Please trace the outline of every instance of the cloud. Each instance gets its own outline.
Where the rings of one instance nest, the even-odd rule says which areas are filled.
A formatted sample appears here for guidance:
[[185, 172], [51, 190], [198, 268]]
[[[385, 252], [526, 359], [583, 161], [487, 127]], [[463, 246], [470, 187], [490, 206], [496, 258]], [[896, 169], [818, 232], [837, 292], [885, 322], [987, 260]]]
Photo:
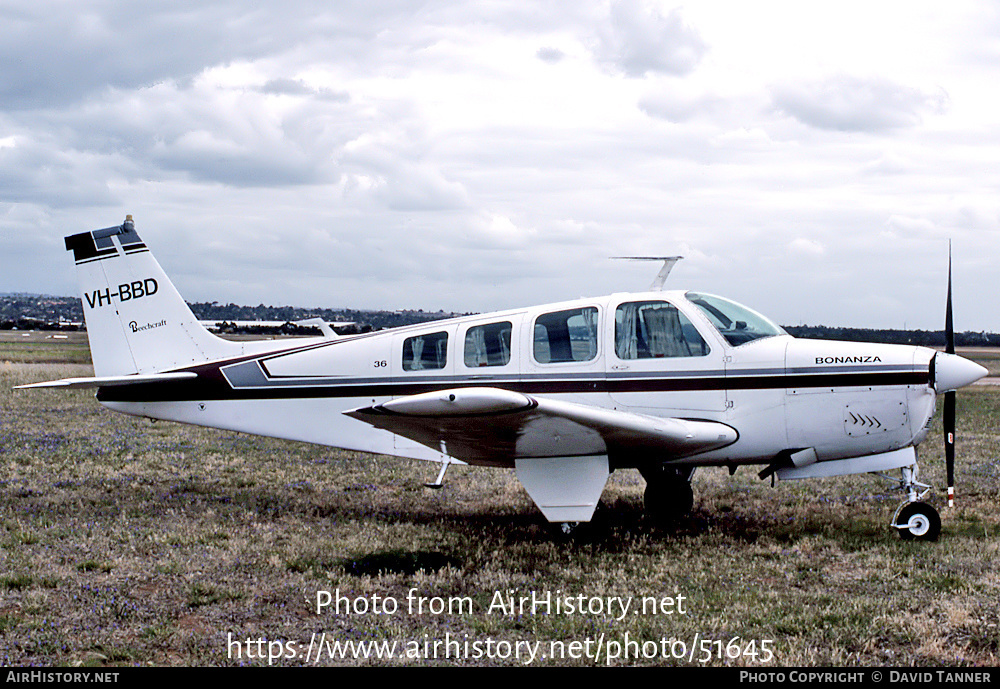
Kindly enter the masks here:
[[640, 0], [622, 0], [612, 3], [608, 22], [600, 27], [594, 53], [600, 62], [631, 77], [641, 77], [649, 73], [659, 73], [673, 75], [684, 75], [689, 73], [697, 66], [707, 49], [698, 32], [684, 22], [679, 9], [672, 9], [666, 17]]
[[[132, 88], [170, 77], [190, 76], [230, 53], [231, 47], [226, 35], [223, 6], [207, 6], [199, 12], [184, 12], [182, 7], [151, 6], [142, 10], [127, 4], [115, 9], [98, 2], [82, 2], [71, 9], [46, 2], [34, 4], [21, 3], [17, 9], [5, 8], [0, 15], [0, 61], [5, 66], [0, 72], [0, 100], [6, 109], [62, 106], [108, 88]], [[197, 50], [177, 50], [180, 35], [188, 45], [198, 45]]]
[[[210, 70], [185, 83], [167, 81], [136, 90], [110, 90], [83, 105], [62, 109], [37, 111], [30, 116], [18, 112], [6, 122], [12, 131], [32, 131], [43, 143], [14, 147], [24, 168], [52, 167], [42, 156], [59, 158], [59, 167], [71, 166], [75, 158], [86, 157], [97, 179], [191, 179], [239, 186], [275, 186], [332, 183], [339, 177], [337, 158], [344, 145], [361, 130], [346, 120], [349, 98], [332, 96], [329, 91], [292, 80], [263, 80], [254, 75], [235, 77], [232, 69]], [[64, 194], [63, 187], [49, 188], [43, 193]], [[0, 116], [0, 132], [4, 131], [4, 119]]]
[[441, 211], [463, 209], [469, 206], [468, 194], [462, 184], [451, 180], [435, 165], [421, 158], [422, 153], [412, 139], [408, 145], [403, 145], [402, 134], [396, 136], [386, 136], [379, 140], [367, 134], [345, 145], [342, 162], [344, 169], [349, 171], [343, 179], [349, 192], [373, 199], [384, 207], [394, 211]]
[[771, 88], [773, 107], [809, 126], [827, 130], [877, 133], [920, 125], [926, 112], [942, 112], [948, 101], [942, 93], [933, 94], [878, 78], [865, 79], [843, 75], [816, 81], [778, 86]]
[[527, 248], [529, 244], [537, 235], [535, 231], [517, 226], [509, 217], [495, 213], [487, 213], [473, 221], [472, 225], [475, 236], [475, 245], [480, 248], [495, 249], [516, 249]]
[[237, 0], [156, 0], [138, 3], [116, 3], [109, 0], [80, 0], [71, 6], [45, 1], [0, 7], [0, 102], [5, 110], [57, 107], [88, 99], [111, 89], [143, 88], [167, 80], [185, 82], [211, 67], [242, 60], [258, 60], [282, 55], [293, 49], [307, 50], [315, 57], [360, 64], [380, 45], [374, 38], [388, 27], [403, 24], [422, 8], [402, 0], [371, 5], [360, 0], [339, 0], [334, 11], [325, 3], [314, 0], [290, 0], [280, 3], [244, 3]]
[[877, 158], [868, 162], [862, 166], [861, 170], [866, 174], [879, 175], [898, 175], [903, 174], [912, 170], [914, 165], [912, 161], [905, 157], [892, 152], [887, 152]]
[[938, 231], [933, 221], [924, 217], [915, 217], [898, 214], [894, 214], [889, 217], [885, 224], [889, 230], [894, 236], [912, 240], [918, 238], [937, 238]]
[[820, 242], [807, 238], [799, 237], [790, 242], [788, 246], [789, 250], [793, 253], [806, 256], [822, 256], [825, 252], [825, 248]]
[[314, 97], [335, 102], [347, 102], [351, 99], [348, 93], [325, 88], [313, 88], [300, 79], [295, 79], [280, 77], [266, 82], [258, 89], [260, 93], [270, 95], [301, 97]]
[[638, 103], [639, 109], [651, 116], [676, 123], [682, 123], [701, 117], [711, 116], [726, 113], [727, 109], [727, 102], [722, 98], [708, 94], [693, 96], [688, 96], [664, 89], [660, 89], [641, 98]]
[[[114, 203], [118, 198], [109, 187], [109, 179], [106, 173], [104, 157], [94, 153], [73, 149], [58, 149], [46, 138], [40, 140], [27, 136], [15, 136], [4, 139], [9, 143], [0, 147], [0, 200], [9, 203], [37, 203], [56, 208], [63, 208]], [[128, 166], [125, 161], [117, 160], [123, 166]]]
[[541, 60], [550, 64], [554, 64], [560, 61], [565, 57], [565, 53], [557, 48], [547, 47], [542, 47], [536, 52], [536, 56]]

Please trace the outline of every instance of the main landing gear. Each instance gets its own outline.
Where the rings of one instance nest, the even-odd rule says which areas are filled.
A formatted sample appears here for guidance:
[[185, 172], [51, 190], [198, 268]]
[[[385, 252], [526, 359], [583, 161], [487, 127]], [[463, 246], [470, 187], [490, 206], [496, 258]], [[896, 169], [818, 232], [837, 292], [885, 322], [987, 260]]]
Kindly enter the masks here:
[[897, 480], [901, 489], [906, 493], [907, 497], [898, 507], [892, 519], [892, 526], [897, 528], [902, 539], [907, 540], [917, 539], [931, 541], [937, 540], [941, 529], [941, 522], [939, 514], [933, 506], [920, 501], [930, 490], [930, 486], [917, 481], [917, 464], [901, 469], [902, 476], [899, 480], [884, 476], [891, 480]]
[[674, 468], [661, 465], [640, 468], [640, 472], [647, 483], [644, 495], [644, 507], [647, 515], [655, 522], [661, 524], [669, 524], [687, 515], [692, 509], [694, 500], [691, 480], [694, 468]]

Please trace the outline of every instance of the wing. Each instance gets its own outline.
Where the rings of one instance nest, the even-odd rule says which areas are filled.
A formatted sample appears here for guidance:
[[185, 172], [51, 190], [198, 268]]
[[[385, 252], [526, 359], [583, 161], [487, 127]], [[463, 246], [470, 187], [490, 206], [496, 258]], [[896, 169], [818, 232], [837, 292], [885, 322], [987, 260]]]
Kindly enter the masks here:
[[738, 440], [737, 430], [718, 422], [656, 417], [528, 395], [496, 388], [457, 388], [398, 398], [380, 405], [344, 412], [349, 416], [405, 437], [469, 463], [511, 465], [515, 459], [601, 455], [655, 454], [663, 459], [676, 459], [727, 446]]

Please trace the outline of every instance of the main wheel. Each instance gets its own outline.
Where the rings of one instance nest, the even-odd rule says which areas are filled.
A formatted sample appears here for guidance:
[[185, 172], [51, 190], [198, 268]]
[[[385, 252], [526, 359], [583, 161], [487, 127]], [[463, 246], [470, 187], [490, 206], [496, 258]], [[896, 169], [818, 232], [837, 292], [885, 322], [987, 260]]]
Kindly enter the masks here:
[[907, 540], [917, 539], [931, 541], [937, 540], [941, 529], [941, 522], [940, 517], [936, 509], [927, 503], [919, 502], [913, 502], [904, 506], [899, 512], [895, 521], [895, 525], [898, 529], [902, 539]]
[[690, 513], [694, 502], [693, 490], [690, 483], [686, 478], [679, 476], [662, 476], [654, 480], [648, 480], [644, 494], [644, 508], [648, 516], [658, 523], [669, 523], [674, 522]]
[[577, 533], [580, 527], [580, 522], [560, 522], [557, 527], [559, 532], [565, 537], [570, 537]]

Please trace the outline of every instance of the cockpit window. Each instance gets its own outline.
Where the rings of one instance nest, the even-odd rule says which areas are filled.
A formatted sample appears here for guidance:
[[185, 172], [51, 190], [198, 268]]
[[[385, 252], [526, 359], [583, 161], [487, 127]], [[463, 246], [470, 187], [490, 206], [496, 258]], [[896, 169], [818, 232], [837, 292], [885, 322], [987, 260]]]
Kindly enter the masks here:
[[691, 322], [670, 303], [659, 301], [622, 303], [616, 310], [615, 349], [617, 357], [624, 360], [632, 359], [703, 356], [709, 354], [709, 348]]
[[724, 338], [734, 347], [762, 338], [787, 334], [784, 330], [765, 317], [735, 302], [712, 295], [690, 292], [685, 295], [689, 301], [699, 307]]

